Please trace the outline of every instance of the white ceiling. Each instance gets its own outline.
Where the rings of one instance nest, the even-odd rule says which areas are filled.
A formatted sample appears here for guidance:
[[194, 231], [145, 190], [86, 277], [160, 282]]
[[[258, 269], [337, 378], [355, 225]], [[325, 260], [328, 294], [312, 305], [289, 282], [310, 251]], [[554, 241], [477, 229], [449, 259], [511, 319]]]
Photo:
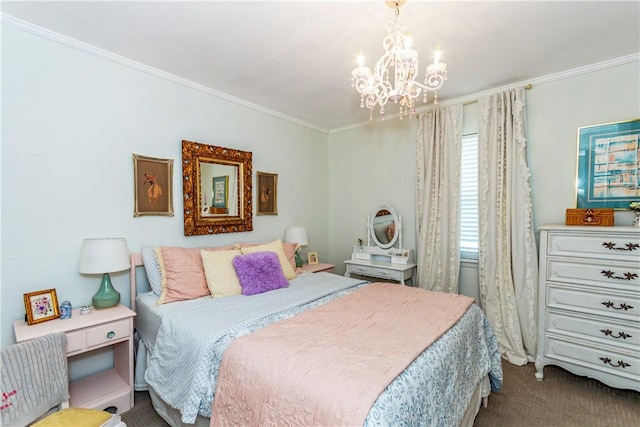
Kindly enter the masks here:
[[[366, 53], [369, 67], [381, 56], [386, 21], [393, 18], [394, 11], [386, 6], [383, 0], [369, 1], [69, 1], [63, 2], [1, 1], [3, 13], [207, 87], [226, 95], [328, 131], [366, 122], [370, 114], [359, 107], [359, 95], [351, 88], [350, 76], [358, 49]], [[440, 92], [440, 100], [444, 101], [597, 63], [640, 53], [640, 1], [428, 1], [410, 0], [401, 8], [400, 17], [410, 19], [414, 46], [420, 52], [421, 74], [431, 61], [434, 46], [441, 45], [448, 68], [448, 80]], [[387, 115], [395, 114], [396, 108], [387, 107]]]

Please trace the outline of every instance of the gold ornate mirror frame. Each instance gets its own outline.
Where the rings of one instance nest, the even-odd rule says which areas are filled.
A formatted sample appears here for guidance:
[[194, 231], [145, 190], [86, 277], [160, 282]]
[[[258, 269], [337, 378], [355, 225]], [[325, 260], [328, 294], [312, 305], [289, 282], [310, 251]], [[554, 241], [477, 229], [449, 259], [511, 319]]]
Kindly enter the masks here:
[[[253, 231], [252, 216], [252, 153], [244, 151], [183, 140], [182, 145], [182, 165], [184, 220], [184, 236]], [[234, 201], [233, 205], [222, 211], [218, 208], [208, 207], [208, 199], [213, 204], [213, 200], [207, 197], [209, 190], [203, 187], [202, 182], [203, 170], [207, 170], [206, 176], [216, 174], [208, 172], [209, 168], [217, 168], [235, 171], [228, 176], [232, 184], [229, 189], [236, 189], [229, 199]]]

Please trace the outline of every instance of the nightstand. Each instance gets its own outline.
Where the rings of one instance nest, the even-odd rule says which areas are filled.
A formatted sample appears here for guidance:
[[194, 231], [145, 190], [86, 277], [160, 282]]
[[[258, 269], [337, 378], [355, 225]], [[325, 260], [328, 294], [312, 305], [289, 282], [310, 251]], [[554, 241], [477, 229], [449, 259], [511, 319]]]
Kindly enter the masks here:
[[120, 414], [130, 409], [134, 404], [133, 375], [133, 319], [136, 313], [122, 304], [115, 307], [99, 310], [93, 308], [89, 314], [80, 316], [79, 309], [73, 309], [71, 319], [57, 319], [29, 326], [24, 320], [14, 321], [14, 330], [17, 343], [52, 333], [64, 332], [67, 337], [67, 358], [109, 346], [113, 348], [114, 368], [69, 383], [70, 407], [82, 407], [102, 410], [113, 405]]
[[305, 272], [314, 273], [320, 272], [324, 272], [333, 273], [335, 265], [331, 264], [323, 263], [313, 264], [309, 264], [305, 263], [300, 269]]

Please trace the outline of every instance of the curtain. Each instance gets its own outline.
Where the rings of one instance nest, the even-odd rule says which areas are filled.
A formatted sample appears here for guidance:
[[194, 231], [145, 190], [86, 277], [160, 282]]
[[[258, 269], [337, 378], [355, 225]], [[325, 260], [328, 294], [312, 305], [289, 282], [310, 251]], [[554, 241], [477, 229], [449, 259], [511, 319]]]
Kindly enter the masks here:
[[459, 244], [459, 204], [462, 113], [463, 109], [462, 105], [432, 110], [420, 115], [417, 136], [417, 225], [418, 232], [417, 241], [417, 282], [419, 287], [430, 290], [457, 293], [460, 257]]
[[532, 220], [532, 206], [529, 181], [530, 174], [526, 159], [525, 100], [523, 87], [488, 96], [479, 101], [481, 123], [479, 135], [479, 283], [481, 304], [497, 336], [502, 356], [512, 363], [522, 366], [535, 358], [537, 335], [537, 293], [538, 271], [537, 253]]

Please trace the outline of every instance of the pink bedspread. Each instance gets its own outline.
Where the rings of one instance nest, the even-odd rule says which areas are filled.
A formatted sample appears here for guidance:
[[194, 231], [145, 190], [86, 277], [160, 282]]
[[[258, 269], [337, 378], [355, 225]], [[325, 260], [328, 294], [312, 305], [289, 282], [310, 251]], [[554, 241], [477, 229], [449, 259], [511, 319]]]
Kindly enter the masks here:
[[252, 334], [237, 338], [225, 351], [219, 373], [218, 383], [212, 410], [210, 426], [247, 425], [306, 425], [362, 425], [371, 407], [383, 389], [426, 348], [457, 322], [474, 300], [460, 295], [435, 292], [388, 283], [374, 283], [336, 300], [298, 315], [275, 323]]

